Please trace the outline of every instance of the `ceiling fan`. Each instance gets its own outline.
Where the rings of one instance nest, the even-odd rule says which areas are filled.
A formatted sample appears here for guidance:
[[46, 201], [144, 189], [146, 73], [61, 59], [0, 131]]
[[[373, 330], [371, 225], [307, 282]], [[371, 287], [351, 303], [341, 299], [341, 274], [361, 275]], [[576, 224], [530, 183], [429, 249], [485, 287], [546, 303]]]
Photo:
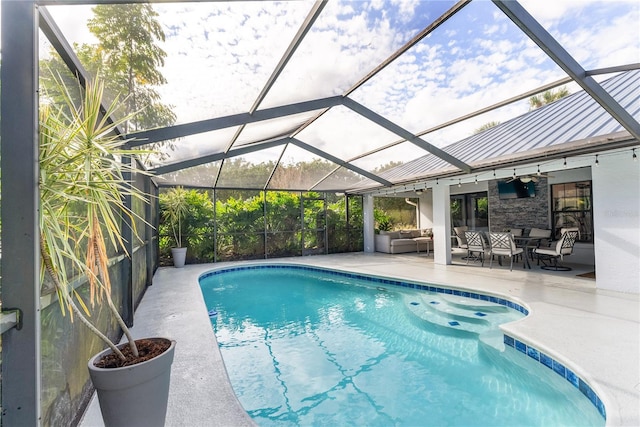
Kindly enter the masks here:
[[534, 183], [538, 182], [539, 178], [542, 177], [549, 178], [554, 176], [544, 173], [540, 172], [539, 167], [537, 173], [533, 174], [520, 175], [520, 176], [516, 175], [516, 171], [514, 168], [514, 172], [512, 177], [508, 180], [505, 182], [511, 182], [515, 180], [519, 180], [524, 183], [534, 182]]

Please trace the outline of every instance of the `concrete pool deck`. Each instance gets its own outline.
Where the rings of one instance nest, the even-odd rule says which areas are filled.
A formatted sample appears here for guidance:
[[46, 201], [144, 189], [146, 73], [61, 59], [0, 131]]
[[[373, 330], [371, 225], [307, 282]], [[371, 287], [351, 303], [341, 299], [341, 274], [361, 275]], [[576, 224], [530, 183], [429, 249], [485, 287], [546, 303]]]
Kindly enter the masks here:
[[[352, 253], [241, 262], [192, 265], [179, 269], [169, 267], [159, 268], [135, 315], [135, 325], [132, 331], [135, 337], [164, 336], [177, 340], [166, 422], [166, 426], [246, 426], [255, 425], [238, 402], [230, 385], [197, 281], [201, 274], [214, 268], [251, 263], [279, 263], [302, 264], [434, 284], [455, 286], [479, 292], [503, 296], [528, 308], [531, 314], [524, 320], [504, 325], [504, 332], [545, 352], [571, 369], [588, 383], [603, 401], [607, 412], [607, 426], [640, 426], [640, 295], [612, 292], [595, 289], [595, 281], [576, 276], [589, 271], [578, 265], [570, 272], [547, 272], [535, 267], [524, 271], [519, 264], [510, 272], [508, 266], [481, 267], [479, 263], [466, 265], [458, 261], [449, 266], [435, 265], [432, 257], [421, 254]], [[85, 427], [103, 427], [98, 401], [94, 396], [80, 424]]]

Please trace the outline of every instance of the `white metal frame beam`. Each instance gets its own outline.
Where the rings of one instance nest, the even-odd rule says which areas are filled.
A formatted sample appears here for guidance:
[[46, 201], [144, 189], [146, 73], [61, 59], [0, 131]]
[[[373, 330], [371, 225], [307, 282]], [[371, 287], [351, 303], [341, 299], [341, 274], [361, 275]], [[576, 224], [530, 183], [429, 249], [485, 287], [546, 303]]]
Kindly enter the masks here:
[[348, 108], [375, 123], [423, 149], [463, 171], [468, 173], [471, 171], [471, 167], [455, 157], [415, 135], [405, 129], [349, 98], [344, 98], [343, 105]]
[[353, 165], [326, 152], [301, 141], [295, 138], [291, 138], [291, 143], [303, 149], [326, 159], [345, 168], [375, 181], [385, 186], [391, 186], [392, 183], [369, 172], [363, 169]]
[[317, 110], [342, 104], [342, 96], [335, 96], [308, 101], [254, 111], [254, 113], [242, 113], [194, 122], [128, 134], [126, 138], [133, 138], [136, 140], [128, 142], [130, 147], [135, 147], [153, 143], [216, 130], [267, 120], [310, 111]]

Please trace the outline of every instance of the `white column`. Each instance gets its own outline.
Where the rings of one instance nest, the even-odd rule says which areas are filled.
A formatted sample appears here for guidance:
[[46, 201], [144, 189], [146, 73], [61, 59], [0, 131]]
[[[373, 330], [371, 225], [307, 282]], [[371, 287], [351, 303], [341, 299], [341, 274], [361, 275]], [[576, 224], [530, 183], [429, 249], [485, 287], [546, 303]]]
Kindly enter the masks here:
[[[640, 294], [640, 162], [633, 162], [631, 150], [614, 155], [600, 156], [598, 167], [592, 166], [594, 241], [596, 272], [596, 288]], [[640, 155], [640, 148], [635, 151]]]
[[450, 190], [449, 185], [443, 184], [437, 184], [433, 186], [433, 221], [434, 243], [434, 263], [444, 265], [451, 264], [451, 241], [450, 204]]
[[374, 211], [374, 197], [371, 195], [363, 195], [363, 217], [364, 221], [363, 225], [364, 241], [364, 252], [372, 253], [375, 251], [374, 240], [374, 230], [375, 226]]
[[419, 212], [420, 214], [418, 228], [424, 229], [433, 227], [433, 196], [431, 191], [425, 191], [419, 198]]

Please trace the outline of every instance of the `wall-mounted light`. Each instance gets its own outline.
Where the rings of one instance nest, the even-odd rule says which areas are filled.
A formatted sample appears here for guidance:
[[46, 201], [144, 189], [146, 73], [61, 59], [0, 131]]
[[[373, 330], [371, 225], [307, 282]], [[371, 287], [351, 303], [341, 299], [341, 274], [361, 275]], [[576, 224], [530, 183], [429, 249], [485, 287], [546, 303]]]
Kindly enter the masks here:
[[632, 154], [633, 152], [632, 158], [634, 162], [637, 162], [637, 158], [638, 159], [635, 151], [635, 147], [633, 150], [632, 148]]
[[516, 169], [514, 167], [513, 174], [513, 179], [516, 179], [517, 177], [516, 173]]
[[595, 165], [596, 167], [599, 166], [598, 154], [597, 156], [596, 154], [595, 159]]
[[540, 167], [541, 166], [537, 165], [537, 175], [540, 176], [541, 174]]
[[566, 168], [567, 166], [566, 156], [565, 158], [564, 156], [563, 161], [563, 168]]
[[419, 195], [423, 194], [423, 190], [421, 189], [417, 189], [419, 190], [415, 190], [415, 192], [418, 196]]
[[528, 176], [524, 176], [526, 177], [521, 177], [520, 180], [521, 182], [526, 184], [527, 183], [531, 182], [532, 180], [532, 178]]
[[459, 178], [458, 186], [460, 189], [461, 185], [461, 181]]
[[475, 179], [475, 183], [477, 186], [478, 182], [478, 179], [476, 174]]

